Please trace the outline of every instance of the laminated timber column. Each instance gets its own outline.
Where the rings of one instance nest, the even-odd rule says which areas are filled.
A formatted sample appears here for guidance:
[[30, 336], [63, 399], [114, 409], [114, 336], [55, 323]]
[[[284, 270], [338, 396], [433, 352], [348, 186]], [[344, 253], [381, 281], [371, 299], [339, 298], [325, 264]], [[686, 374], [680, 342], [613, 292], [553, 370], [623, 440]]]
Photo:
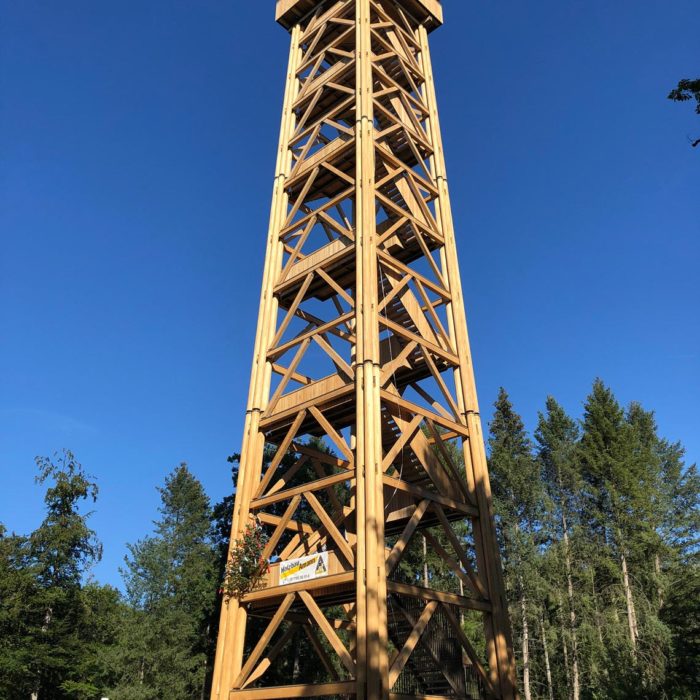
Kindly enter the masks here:
[[[273, 295], [272, 288], [280, 266], [282, 248], [279, 233], [288, 205], [288, 196], [285, 190], [285, 183], [290, 174], [291, 158], [289, 143], [295, 122], [292, 104], [298, 90], [297, 68], [300, 55], [299, 48], [300, 26], [296, 26], [292, 31], [275, 173], [258, 321], [244, 430], [236, 498], [232, 522], [232, 541], [240, 537], [248, 522], [251, 491], [259, 481], [264, 449], [264, 435], [260, 429], [260, 421], [268, 401], [270, 382], [270, 367], [267, 361], [267, 351], [275, 331], [272, 321], [277, 312], [277, 301]], [[212, 682], [212, 699], [227, 698], [235, 676], [240, 673], [247, 617], [245, 608], [234, 597], [222, 606]]]
[[422, 25], [419, 30], [421, 61], [425, 79], [424, 94], [429, 111], [428, 130], [433, 149], [431, 172], [438, 186], [439, 200], [437, 212], [445, 237], [443, 260], [452, 296], [449, 312], [461, 364], [454, 374], [460, 411], [468, 428], [470, 439], [465, 442], [465, 462], [471, 465], [481, 518], [474, 520], [478, 557], [482, 562], [492, 605], [492, 616], [484, 622], [488, 642], [490, 676], [492, 684], [500, 690], [503, 698], [514, 698], [518, 694], [515, 682], [515, 664], [500, 557], [488, 554], [498, 552], [490, 483], [469, 341], [448, 186], [444, 154], [438, 114], [435, 85], [426, 28]]
[[358, 699], [381, 700], [388, 698], [387, 611], [383, 492], [380, 378], [378, 259], [376, 235], [375, 167], [375, 140], [373, 96], [373, 66], [370, 0], [356, 0], [356, 213], [357, 335], [356, 358], [357, 413], [356, 446], [358, 541], [357, 578], [357, 633]]
[[[461, 288], [427, 35], [443, 23], [440, 0], [277, 0], [277, 19], [292, 36], [254, 358], [232, 528], [232, 550], [250, 526], [265, 534], [261, 559], [269, 563], [269, 572], [222, 606], [212, 691], [212, 700], [265, 700], [308, 697], [371, 700], [516, 699], [512, 651]], [[463, 625], [470, 616], [483, 621], [483, 659], [464, 633]]]

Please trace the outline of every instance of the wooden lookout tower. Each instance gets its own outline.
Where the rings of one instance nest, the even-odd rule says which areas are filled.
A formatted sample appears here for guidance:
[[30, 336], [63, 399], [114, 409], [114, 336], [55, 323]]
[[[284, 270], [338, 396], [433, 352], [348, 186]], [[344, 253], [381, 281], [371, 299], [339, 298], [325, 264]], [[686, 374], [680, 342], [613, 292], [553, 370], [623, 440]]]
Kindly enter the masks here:
[[230, 598], [222, 607], [212, 692], [213, 700], [320, 698], [373, 700], [516, 699], [515, 670], [467, 328], [428, 40], [444, 19], [440, 0], [277, 0], [277, 21], [292, 34], [254, 355], [232, 529], [233, 543], [251, 526], [264, 533], [262, 557], [271, 563], [267, 573], [253, 589]]

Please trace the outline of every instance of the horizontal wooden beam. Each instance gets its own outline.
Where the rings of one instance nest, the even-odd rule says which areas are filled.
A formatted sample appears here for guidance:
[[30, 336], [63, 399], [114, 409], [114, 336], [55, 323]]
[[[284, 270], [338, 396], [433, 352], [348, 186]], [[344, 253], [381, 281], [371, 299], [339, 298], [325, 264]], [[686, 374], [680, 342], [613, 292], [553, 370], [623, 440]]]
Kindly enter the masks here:
[[340, 574], [333, 575], [289, 585], [279, 586], [253, 591], [245, 595], [242, 600], [243, 603], [259, 602], [267, 599], [271, 599], [283, 597], [289, 592], [308, 591], [330, 588], [346, 584], [353, 583], [355, 579], [355, 570]]
[[478, 600], [454, 594], [391, 581], [387, 581], [387, 591], [428, 601], [437, 601], [454, 605], [462, 608], [487, 612], [491, 612], [491, 605], [488, 601]]
[[231, 691], [229, 695], [230, 700], [285, 700], [291, 698], [303, 698], [320, 697], [330, 695], [354, 695], [356, 691], [356, 681], [346, 681], [314, 685], [294, 685]]

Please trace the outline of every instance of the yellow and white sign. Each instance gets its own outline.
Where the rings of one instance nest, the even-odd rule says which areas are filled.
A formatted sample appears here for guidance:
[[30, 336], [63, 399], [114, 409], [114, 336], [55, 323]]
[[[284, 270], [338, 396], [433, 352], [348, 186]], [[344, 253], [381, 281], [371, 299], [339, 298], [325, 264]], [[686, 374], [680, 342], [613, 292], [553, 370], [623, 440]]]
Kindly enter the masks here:
[[301, 582], [327, 576], [329, 571], [328, 552], [321, 552], [313, 555], [280, 563], [279, 574], [279, 585], [285, 585]]

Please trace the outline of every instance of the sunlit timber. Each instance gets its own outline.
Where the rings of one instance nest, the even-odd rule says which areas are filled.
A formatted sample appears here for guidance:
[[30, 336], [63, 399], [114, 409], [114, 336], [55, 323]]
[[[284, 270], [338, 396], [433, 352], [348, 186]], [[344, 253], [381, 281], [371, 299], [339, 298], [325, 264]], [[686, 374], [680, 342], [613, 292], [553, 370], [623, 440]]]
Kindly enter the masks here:
[[[489, 481], [468, 337], [427, 34], [443, 23], [439, 0], [277, 0], [276, 18], [292, 34], [252, 371], [232, 529], [232, 542], [251, 524], [265, 530], [270, 571], [257, 588], [222, 605], [212, 691], [213, 700], [325, 697], [370, 700], [516, 698], [515, 671], [492, 509]], [[474, 644], [462, 630], [473, 615], [483, 620], [483, 643]]]

